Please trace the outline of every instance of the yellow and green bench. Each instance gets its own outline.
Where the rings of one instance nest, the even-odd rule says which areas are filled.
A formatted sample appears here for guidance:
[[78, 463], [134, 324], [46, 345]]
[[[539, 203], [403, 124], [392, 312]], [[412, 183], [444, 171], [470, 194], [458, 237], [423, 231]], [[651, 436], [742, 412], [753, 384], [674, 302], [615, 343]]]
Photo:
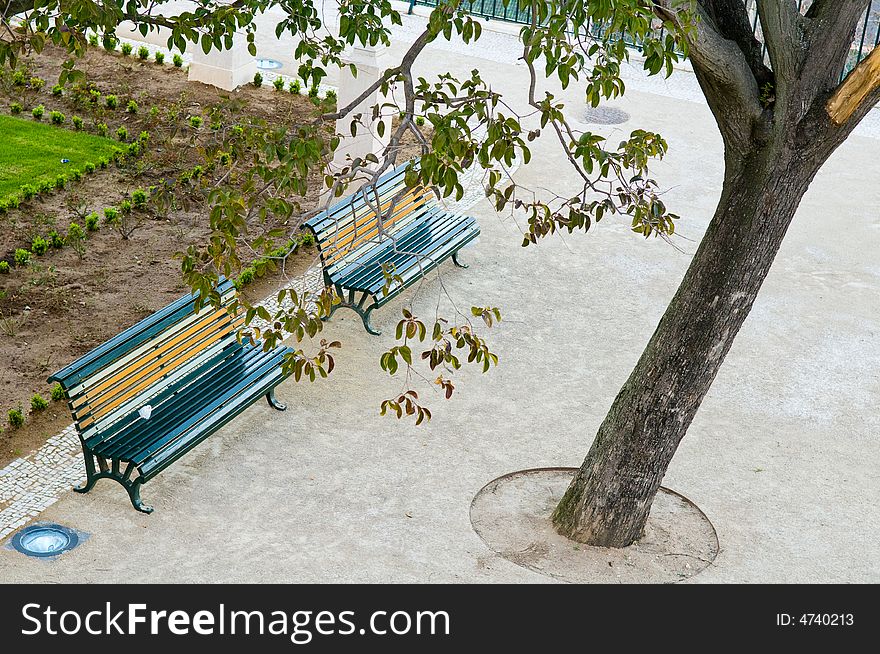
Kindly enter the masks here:
[[140, 487], [265, 395], [270, 405], [279, 411], [287, 408], [274, 397], [274, 389], [286, 376], [281, 365], [290, 348], [278, 347], [265, 352], [260, 344], [241, 343], [235, 334], [242, 324], [241, 316], [231, 316], [227, 308], [236, 293], [231, 281], [222, 279], [216, 289], [223, 303], [219, 309], [209, 305], [196, 310], [195, 296], [185, 296], [129, 328], [50, 377], [49, 382], [58, 382], [64, 388], [82, 445], [86, 474], [85, 485], [74, 490], [85, 494], [103, 477], [123, 484], [135, 509], [147, 513], [153, 511], [140, 499]]
[[[406, 166], [400, 166], [366, 187], [307, 221], [304, 226], [313, 232], [320, 252], [325, 285], [334, 287], [342, 302], [334, 306], [331, 313], [343, 307], [352, 309], [359, 314], [367, 331], [372, 334], [380, 334], [370, 324], [370, 312], [389, 301], [449, 258], [459, 267], [466, 268], [458, 259], [460, 249], [478, 237], [480, 230], [475, 218], [446, 211], [439, 205], [432, 191], [423, 187], [407, 188], [404, 177]], [[389, 284], [387, 275], [395, 278]]]

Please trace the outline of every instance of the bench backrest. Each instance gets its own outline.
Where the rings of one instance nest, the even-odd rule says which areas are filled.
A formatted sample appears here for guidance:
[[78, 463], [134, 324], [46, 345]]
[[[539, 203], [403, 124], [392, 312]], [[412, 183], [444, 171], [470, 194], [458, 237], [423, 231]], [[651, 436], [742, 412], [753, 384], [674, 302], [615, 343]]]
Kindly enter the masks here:
[[[306, 222], [305, 226], [314, 233], [325, 271], [328, 275], [356, 260], [365, 252], [371, 249], [385, 238], [422, 216], [436, 202], [433, 193], [422, 186], [407, 190], [404, 177], [406, 164], [387, 173], [373, 185], [365, 186]], [[395, 197], [405, 189], [404, 194], [396, 200], [391, 215], [382, 215], [382, 224], [384, 235], [380, 235], [379, 216], [373, 208], [377, 204], [376, 197], [382, 214], [389, 210]], [[364, 193], [368, 193], [369, 203], [364, 200]]]
[[146, 318], [51, 376], [49, 382], [58, 381], [67, 393], [69, 405], [78, 429], [84, 440], [148, 403], [150, 397], [199, 367], [199, 363], [236, 343], [236, 331], [242, 322], [241, 317], [231, 317], [225, 306], [234, 298], [234, 285], [225, 279], [216, 287], [224, 303], [220, 309], [207, 305], [196, 312], [194, 296], [188, 295]]

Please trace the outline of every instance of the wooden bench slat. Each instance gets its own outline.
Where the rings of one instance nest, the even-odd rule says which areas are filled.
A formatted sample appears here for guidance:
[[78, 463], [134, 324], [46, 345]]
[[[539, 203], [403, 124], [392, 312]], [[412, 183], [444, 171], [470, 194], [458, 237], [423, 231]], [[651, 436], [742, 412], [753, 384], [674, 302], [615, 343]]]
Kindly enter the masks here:
[[[206, 370], [211, 370], [228, 358], [237, 355], [243, 346], [237, 342], [233, 342], [217, 352], [200, 367], [194, 369], [184, 376], [170, 383], [154, 396], [143, 399], [143, 404], [159, 405], [181, 395], [183, 391], [195, 381], [204, 375]], [[103, 444], [108, 444], [119, 436], [125, 436], [130, 432], [134, 432], [137, 428], [140, 418], [136, 410], [129, 412], [99, 431], [94, 432], [85, 443], [92, 449], [100, 449]]]
[[[238, 395], [250, 386], [263, 380], [271, 371], [276, 371], [280, 376], [280, 365], [285, 355], [285, 350], [271, 352], [271, 356], [261, 360], [259, 367], [255, 370], [245, 379], [215, 399], [215, 404], [204, 409], [172, 430], [156, 441], [135, 453], [130, 459], [138, 466], [154, 457], [162, 450], [167, 447], [180, 447], [179, 437], [185, 432], [202, 422], [211, 414]], [[242, 402], [233, 402], [229, 408], [239, 406]], [[165, 452], [165, 457], [173, 452]]]
[[358, 272], [369, 269], [373, 266], [383, 263], [390, 263], [389, 257], [393, 257], [396, 250], [400, 250], [403, 243], [407, 242], [416, 234], [430, 226], [435, 220], [439, 220], [448, 214], [441, 209], [436, 207], [423, 214], [403, 229], [397, 231], [376, 245], [364, 255], [352, 261], [347, 265], [327, 273], [334, 283], [341, 283], [347, 286], [352, 281], [357, 280]]
[[[49, 382], [58, 381], [66, 390], [76, 383], [120, 356], [148, 340], [184, 316], [194, 311], [194, 297], [190, 295], [183, 297], [134, 325], [54, 374], [49, 378]], [[231, 281], [222, 279], [216, 289], [223, 295], [235, 289]]]
[[[344, 263], [350, 254], [355, 251], [363, 244], [379, 236], [379, 225], [374, 213], [361, 218], [358, 222], [347, 226], [345, 230], [340, 230], [340, 234], [326, 246], [324, 262], [329, 268], [339, 262]], [[414, 216], [427, 205], [424, 196], [424, 191], [406, 194], [395, 206], [394, 211], [391, 215], [384, 218], [383, 227], [385, 231], [391, 231], [405, 221], [407, 217]], [[391, 199], [380, 207], [383, 212], [387, 211], [391, 205]]]
[[219, 341], [229, 339], [233, 332], [233, 326], [228, 323], [219, 331], [210, 332], [208, 336], [195, 343], [186, 343], [172, 355], [156, 361], [145, 367], [138, 367], [133, 376], [126, 379], [126, 383], [110, 389], [94, 398], [89, 397], [89, 405], [91, 409], [91, 413], [98, 421], [131, 398], [145, 391], [155, 383], [172, 375], [176, 368], [193, 362], [213, 345]]
[[133, 397], [113, 410], [87, 429], [83, 430], [82, 435], [90, 440], [96, 432], [105, 432], [117, 421], [134, 412], [142, 406], [149, 403], [155, 395], [159, 394], [165, 387], [175, 384], [182, 379], [192, 379], [190, 375], [203, 369], [214, 357], [221, 356], [235, 341], [235, 337], [231, 337], [227, 340], [213, 343], [201, 359], [192, 359], [175, 368], [172, 374], [150, 388], [148, 392]]
[[157, 347], [152, 347], [122, 368], [106, 377], [99, 383], [90, 385], [89, 389], [81, 396], [83, 401], [96, 402], [102, 393], [131, 376], [148, 373], [162, 363], [163, 359], [171, 359], [185, 351], [192, 343], [185, 340], [200, 334], [211, 333], [211, 328], [215, 322], [223, 323], [222, 332], [214, 330], [211, 338], [217, 338], [228, 333], [233, 328], [230, 320], [224, 320], [228, 315], [225, 309], [214, 311], [200, 315], [194, 323], [176, 334], [168, 334], [168, 338]]
[[339, 282], [343, 287], [373, 292], [379, 292], [385, 283], [380, 264], [385, 263], [394, 267], [395, 275], [406, 278], [412, 269], [418, 274], [421, 260], [425, 263], [433, 255], [444, 255], [451, 246], [457, 246], [457, 235], [472, 228], [473, 223], [448, 219], [446, 214], [440, 213], [432, 216], [432, 220], [417, 225], [415, 229], [401, 236], [398, 241], [389, 244], [388, 249], [362, 266], [353, 268], [343, 277], [339, 277]]
[[190, 415], [229, 385], [259, 361], [266, 358], [260, 347], [243, 346], [214, 361], [211, 368], [207, 370], [200, 370], [196, 383], [188, 383], [175, 389], [173, 393], [149, 401], [155, 413], [149, 420], [138, 420], [137, 416], [124, 430], [103, 435], [101, 441], [92, 445], [94, 450], [107, 456], [129, 460], [132, 453], [138, 451]]

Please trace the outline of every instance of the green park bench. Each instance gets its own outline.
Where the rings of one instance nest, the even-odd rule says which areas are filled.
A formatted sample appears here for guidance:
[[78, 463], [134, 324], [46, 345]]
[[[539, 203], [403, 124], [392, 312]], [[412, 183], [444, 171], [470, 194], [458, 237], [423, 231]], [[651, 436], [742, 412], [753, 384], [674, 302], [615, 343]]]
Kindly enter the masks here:
[[[370, 324], [371, 312], [417, 282], [449, 257], [458, 267], [467, 268], [458, 259], [458, 251], [481, 233], [475, 218], [447, 212], [440, 206], [431, 190], [421, 187], [407, 189], [404, 178], [405, 166], [400, 166], [366, 187], [310, 219], [303, 225], [313, 232], [320, 252], [325, 285], [334, 287], [342, 302], [334, 305], [331, 314], [338, 308], [350, 308], [359, 314], [367, 331], [372, 334], [380, 334]], [[388, 285], [386, 272], [396, 278]], [[378, 205], [382, 228], [376, 210]]]
[[222, 307], [205, 306], [196, 312], [194, 295], [187, 295], [141, 321], [51, 376], [49, 382], [57, 381], [64, 388], [82, 445], [87, 477], [84, 485], [74, 489], [85, 494], [102, 478], [114, 479], [125, 487], [135, 509], [147, 513], [153, 512], [140, 499], [140, 486], [161, 472], [264, 395], [273, 408], [283, 411], [286, 407], [275, 399], [274, 388], [286, 377], [281, 364], [290, 348], [280, 346], [265, 352], [260, 344], [240, 343], [235, 334], [243, 321], [226, 310], [235, 293], [232, 282], [222, 279], [216, 289], [222, 301]]

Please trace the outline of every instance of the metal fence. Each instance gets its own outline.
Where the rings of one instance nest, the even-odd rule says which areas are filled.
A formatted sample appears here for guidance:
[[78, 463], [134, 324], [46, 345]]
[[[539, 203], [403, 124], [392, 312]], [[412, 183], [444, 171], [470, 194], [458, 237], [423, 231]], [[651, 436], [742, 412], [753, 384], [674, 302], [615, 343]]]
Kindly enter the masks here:
[[[872, 0], [872, 3], [859, 25], [848, 62], [844, 72], [844, 76], [880, 44], [880, 0]], [[530, 5], [520, 10], [518, 0], [509, 0], [506, 5], [502, 0], [466, 0], [467, 11], [472, 15], [492, 19], [524, 24], [531, 23]], [[752, 17], [753, 30], [758, 38], [763, 39], [754, 0], [746, 0], [749, 12]], [[439, 0], [410, 0], [410, 13], [415, 5], [431, 7], [437, 6]], [[592, 34], [599, 37], [604, 31], [601, 24], [594, 24], [589, 27]], [[798, 7], [804, 13], [812, 3], [812, 0], [798, 0]], [[628, 46], [638, 49], [640, 45], [626, 38]]]

